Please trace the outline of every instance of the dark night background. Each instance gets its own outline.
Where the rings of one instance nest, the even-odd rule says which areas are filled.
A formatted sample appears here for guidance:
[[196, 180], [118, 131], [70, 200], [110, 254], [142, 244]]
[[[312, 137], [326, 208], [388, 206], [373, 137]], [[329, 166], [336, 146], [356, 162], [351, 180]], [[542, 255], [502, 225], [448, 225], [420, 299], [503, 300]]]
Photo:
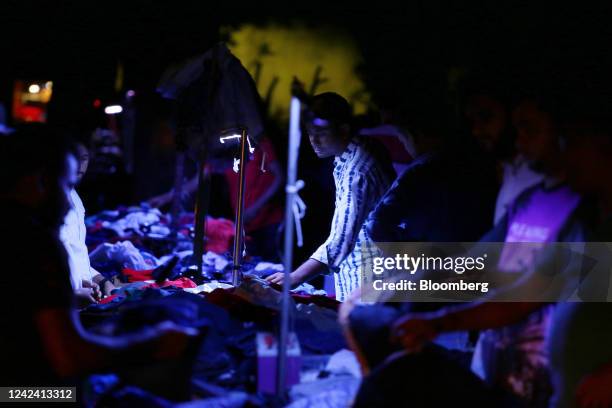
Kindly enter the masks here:
[[166, 65], [205, 49], [215, 41], [219, 25], [274, 21], [285, 23], [300, 21], [315, 25], [325, 23], [346, 27], [357, 41], [366, 62], [360, 71], [374, 95], [392, 88], [406, 92], [418, 92], [438, 86], [450, 67], [469, 67], [485, 65], [493, 69], [508, 68], [515, 64], [551, 71], [574, 70], [577, 75], [584, 75], [597, 67], [605, 72], [610, 65], [610, 15], [608, 7], [592, 6], [583, 2], [564, 5], [559, 2], [547, 5], [524, 2], [507, 3], [486, 1], [461, 2], [423, 1], [408, 1], [398, 6], [387, 5], [383, 2], [360, 3], [306, 2], [275, 7], [234, 3], [230, 6], [217, 2], [184, 1], [158, 2], [138, 0], [134, 1], [54, 1], [50, 2], [4, 1], [0, 4], [2, 73], [0, 80], [2, 100], [9, 98], [12, 78], [54, 77], [57, 91], [75, 92], [84, 97], [89, 93], [98, 95], [112, 86], [116, 61], [121, 60], [124, 65], [126, 86], [133, 89], [146, 89], [154, 85]]
[[[290, 25], [296, 22], [314, 26], [329, 25], [344, 28], [353, 37], [363, 57], [363, 64], [356, 68], [372, 96], [372, 102], [409, 100], [411, 106], [453, 99], [449, 77], [476, 70], [509, 82], [518, 74], [541, 78], [555, 77], [589, 85], [609, 89], [612, 62], [610, 13], [608, 7], [574, 3], [535, 4], [531, 2], [457, 1], [419, 0], [392, 6], [383, 2], [293, 2], [280, 6], [197, 1], [111, 1], [100, 2], [80, 1], [3, 1], [0, 6], [0, 101], [10, 102], [15, 79], [53, 79], [53, 97], [49, 115], [51, 121], [87, 128], [92, 122], [91, 102], [97, 98], [110, 103], [115, 97], [113, 86], [119, 60], [124, 67], [124, 88], [137, 90], [136, 104], [146, 105], [161, 74], [168, 65], [202, 52], [221, 38], [218, 28], [246, 23], [264, 24], [273, 22]], [[318, 242], [309, 236], [320, 234], [319, 226], [325, 226], [332, 210], [331, 206], [317, 208], [317, 202], [333, 203], [333, 186], [330, 174], [327, 189], [305, 189], [303, 195], [310, 208], [305, 224], [306, 242]], [[85, 182], [82, 191], [89, 213], [129, 202], [130, 188], [141, 188], [152, 179], [146, 174], [144, 180], [133, 179], [117, 192], [118, 200], [96, 201], [89, 196]], [[278, 130], [272, 136], [281, 155], [285, 148], [285, 124], [277, 123]], [[302, 149], [302, 173], [308, 184], [308, 168], [315, 158], [309, 149]], [[89, 192], [99, 194], [106, 189], [118, 189], [116, 181], [92, 185]], [[216, 198], [211, 205], [221, 215], [232, 217], [215, 207], [228, 208], [226, 203]], [[165, 165], [168, 181], [172, 178], [172, 164], [157, 162], [159, 169]], [[145, 197], [131, 197], [132, 202]], [[314, 248], [304, 248], [305, 255]], [[148, 143], [139, 143], [141, 150]]]

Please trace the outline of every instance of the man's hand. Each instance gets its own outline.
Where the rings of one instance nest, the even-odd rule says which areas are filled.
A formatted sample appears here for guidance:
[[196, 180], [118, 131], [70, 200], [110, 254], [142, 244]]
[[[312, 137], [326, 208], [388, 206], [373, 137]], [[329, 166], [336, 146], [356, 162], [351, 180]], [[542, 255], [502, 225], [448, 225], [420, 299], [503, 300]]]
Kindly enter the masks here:
[[116, 289], [115, 285], [113, 284], [114, 280], [111, 280], [105, 279], [103, 275], [98, 272], [94, 270], [92, 271], [95, 273], [92, 281], [100, 287], [101, 294], [104, 296], [109, 296], [114, 289]]
[[117, 288], [113, 285], [113, 283], [109, 281], [105, 281], [101, 290], [104, 296], [110, 296], [112, 291]]
[[98, 301], [103, 298], [102, 297], [102, 293], [100, 288], [98, 284], [94, 282], [87, 280], [82, 280], [82, 287], [84, 288], [88, 288], [92, 290], [92, 295], [95, 300]]
[[88, 306], [88, 305], [98, 303], [94, 297], [92, 288], [82, 288], [75, 291], [75, 295], [78, 307], [81, 308]]
[[407, 315], [397, 320], [393, 325], [391, 333], [392, 337], [392, 341], [401, 343], [404, 348], [409, 352], [419, 352], [426, 343], [434, 339], [438, 334], [436, 327], [435, 321], [431, 319], [416, 318], [410, 315]]
[[576, 395], [576, 402], [578, 407], [585, 408], [597, 408], [612, 407], [612, 364], [608, 364], [602, 368], [584, 377], [579, 386]]
[[110, 280], [105, 280], [101, 288], [101, 293], [102, 291], [103, 296], [110, 296], [112, 291], [117, 288], [116, 287]]
[[[267, 277], [266, 280], [270, 283], [281, 285], [283, 285], [284, 277], [284, 272], [277, 272]], [[290, 282], [290, 284], [292, 287], [300, 284], [301, 283], [299, 278], [300, 277], [296, 275], [296, 271], [289, 274]]]
[[[290, 273], [290, 280], [291, 286], [296, 286], [313, 278], [327, 269], [327, 265], [313, 259], [309, 259], [294, 271], [295, 272]], [[278, 284], [282, 284], [284, 277], [284, 273], [279, 272], [269, 276], [265, 279], [271, 283]]]

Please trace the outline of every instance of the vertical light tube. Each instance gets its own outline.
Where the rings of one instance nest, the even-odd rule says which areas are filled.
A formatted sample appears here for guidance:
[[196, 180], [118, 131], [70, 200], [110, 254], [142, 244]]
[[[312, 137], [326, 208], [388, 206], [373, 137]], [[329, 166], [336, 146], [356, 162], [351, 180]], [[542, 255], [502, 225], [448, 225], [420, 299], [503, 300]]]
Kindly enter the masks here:
[[295, 223], [293, 209], [295, 197], [297, 193], [296, 180], [297, 182], [297, 166], [301, 136], [300, 123], [300, 102], [298, 98], [292, 96], [290, 110], [289, 144], [287, 174], [285, 221], [284, 250], [284, 276], [282, 292], [282, 302], [280, 332], [278, 344], [276, 379], [276, 392], [279, 397], [283, 396], [285, 391], [286, 369], [286, 356], [289, 333], [290, 307], [290, 280], [289, 275], [292, 271], [294, 229]]

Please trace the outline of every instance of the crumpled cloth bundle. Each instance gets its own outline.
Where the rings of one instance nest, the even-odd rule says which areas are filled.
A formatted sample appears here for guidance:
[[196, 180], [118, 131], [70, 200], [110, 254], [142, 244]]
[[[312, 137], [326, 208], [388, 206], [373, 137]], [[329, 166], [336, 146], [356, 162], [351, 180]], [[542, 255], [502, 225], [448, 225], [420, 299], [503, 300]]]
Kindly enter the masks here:
[[[115, 221], [104, 221], [101, 225], [105, 228], [110, 229], [116, 232], [118, 236], [125, 237], [134, 233], [141, 236], [146, 235], [142, 232], [141, 227], [149, 227], [160, 222], [162, 214], [159, 210], [155, 209], [144, 211], [139, 211], [128, 213], [125, 217]], [[162, 226], [157, 226], [167, 229], [168, 234], [169, 232], [169, 228]], [[163, 231], [156, 231], [157, 233], [161, 233]]]
[[147, 260], [140, 251], [129, 241], [124, 241], [113, 244], [105, 243], [99, 246], [89, 254], [92, 265], [101, 264], [116, 263], [119, 267], [119, 269], [126, 268], [137, 270], [145, 270], [154, 268], [157, 264], [157, 260], [149, 258]]
[[227, 257], [223, 256], [209, 250], [203, 257], [203, 268], [208, 271], [217, 272], [223, 272], [230, 263], [230, 261]]

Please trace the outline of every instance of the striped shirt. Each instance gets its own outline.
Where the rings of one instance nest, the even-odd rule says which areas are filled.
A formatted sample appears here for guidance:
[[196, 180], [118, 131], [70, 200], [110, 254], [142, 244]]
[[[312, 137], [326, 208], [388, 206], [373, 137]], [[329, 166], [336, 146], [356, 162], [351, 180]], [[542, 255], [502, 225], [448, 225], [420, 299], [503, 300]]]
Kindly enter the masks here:
[[330, 271], [334, 272], [336, 297], [340, 301], [344, 301], [351, 292], [359, 287], [361, 283], [361, 273], [360, 268], [367, 255], [362, 253], [362, 244], [373, 244], [364, 225], [367, 217], [387, 190], [395, 175], [389, 159], [385, 160], [375, 153], [374, 142], [360, 138], [354, 138], [343, 153], [335, 158], [333, 174], [336, 188], [335, 199], [335, 211], [333, 216], [330, 235], [327, 239], [314, 253], [311, 258], [327, 265]]

